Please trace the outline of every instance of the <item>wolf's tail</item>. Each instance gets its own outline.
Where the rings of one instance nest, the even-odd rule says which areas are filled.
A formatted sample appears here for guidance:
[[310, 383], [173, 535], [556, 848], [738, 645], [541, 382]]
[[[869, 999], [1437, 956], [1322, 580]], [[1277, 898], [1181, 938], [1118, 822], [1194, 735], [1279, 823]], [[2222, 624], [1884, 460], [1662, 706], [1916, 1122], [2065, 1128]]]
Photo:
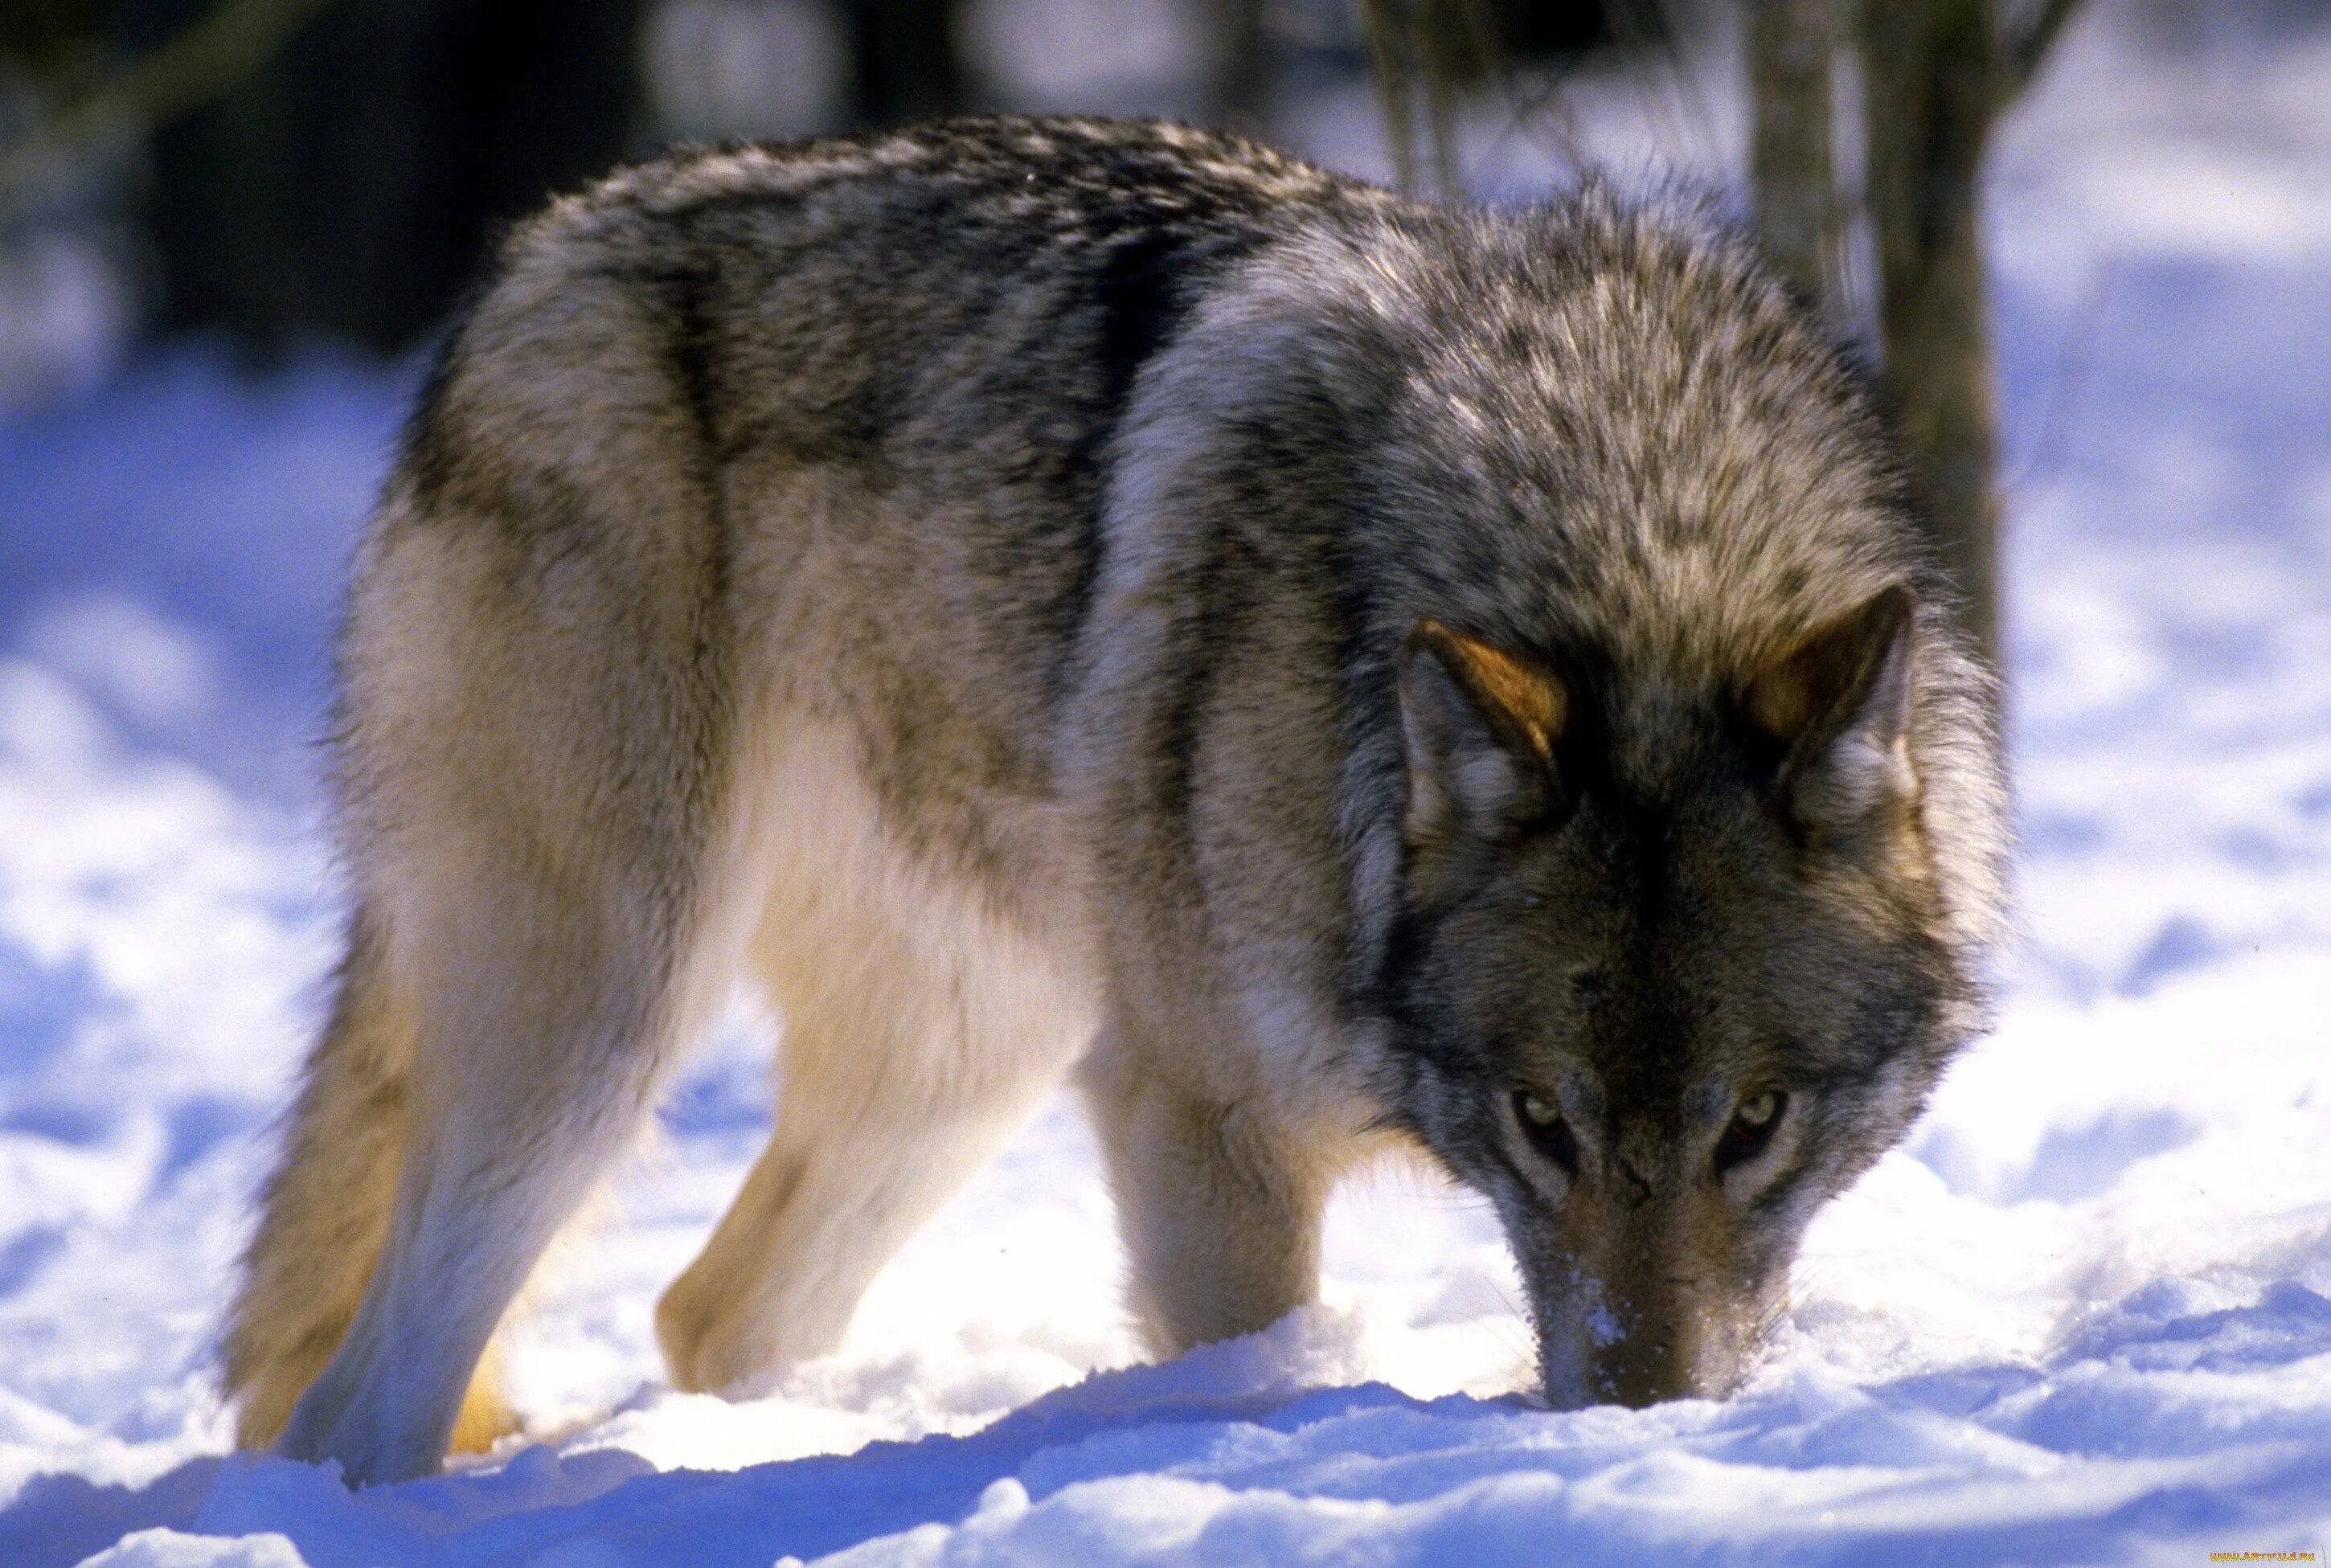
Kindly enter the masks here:
[[[288, 1123], [280, 1163], [262, 1193], [261, 1222], [243, 1256], [241, 1283], [225, 1324], [222, 1350], [224, 1392], [239, 1403], [237, 1440], [244, 1448], [268, 1447], [280, 1436], [301, 1394], [331, 1360], [355, 1316], [389, 1231], [409, 1125], [411, 1069], [415, 1048], [414, 1018], [390, 981], [376, 925], [360, 911], [352, 920], [330, 1018], [304, 1069], [302, 1088]], [[490, 1351], [475, 1375], [452, 1436], [455, 1450], [481, 1449], [512, 1426], [500, 1395], [499, 1355]]]

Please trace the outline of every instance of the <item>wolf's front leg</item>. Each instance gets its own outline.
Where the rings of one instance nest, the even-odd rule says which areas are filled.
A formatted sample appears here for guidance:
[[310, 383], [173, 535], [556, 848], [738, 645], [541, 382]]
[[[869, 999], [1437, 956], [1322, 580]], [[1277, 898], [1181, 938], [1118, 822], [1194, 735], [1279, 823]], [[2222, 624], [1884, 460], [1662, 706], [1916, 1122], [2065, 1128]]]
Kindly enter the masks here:
[[1130, 1262], [1130, 1304], [1153, 1352], [1168, 1356], [1199, 1345], [1259, 1331], [1318, 1297], [1322, 1208], [1333, 1176], [1327, 1161], [1267, 1105], [1193, 1087], [1132, 1048], [1123, 1029], [1111, 1029], [1098, 1048], [1084, 1077]]

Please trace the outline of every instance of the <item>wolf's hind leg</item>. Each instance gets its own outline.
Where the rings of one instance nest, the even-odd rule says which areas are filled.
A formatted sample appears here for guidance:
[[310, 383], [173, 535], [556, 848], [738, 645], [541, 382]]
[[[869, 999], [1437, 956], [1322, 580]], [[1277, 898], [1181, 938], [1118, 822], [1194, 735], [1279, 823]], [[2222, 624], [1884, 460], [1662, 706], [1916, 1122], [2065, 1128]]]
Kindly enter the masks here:
[[[671, 605], [671, 637], [620, 623], [605, 605], [557, 598], [547, 585], [513, 602], [496, 539], [433, 518], [390, 530], [352, 606], [347, 759], [352, 870], [372, 925], [371, 955], [410, 1021], [411, 1066], [401, 1092], [404, 1135], [393, 1205], [379, 1214], [386, 1157], [367, 1173], [362, 1198], [381, 1234], [378, 1259], [338, 1350], [289, 1415], [278, 1448], [293, 1458], [338, 1460], [350, 1482], [396, 1481], [433, 1471], [455, 1430], [465, 1390], [492, 1333], [547, 1243], [630, 1137], [666, 1065], [724, 999], [760, 899], [755, 817], [737, 808], [740, 749], [718, 603]], [[674, 585], [674, 597], [702, 591], [692, 576]]]
[[721, 975], [673, 974], [706, 965], [705, 955], [662, 955], [653, 939], [535, 889], [505, 888], [448, 899], [434, 922], [448, 939], [431, 970], [403, 1173], [380, 1260], [339, 1350], [290, 1417], [281, 1448], [294, 1458], [338, 1459], [350, 1482], [403, 1479], [433, 1470], [455, 1430], [465, 1389], [495, 1327], [547, 1245], [631, 1135], [679, 1038], [698, 1024]]
[[[746, 1183], [699, 1255], [659, 1301], [656, 1329], [675, 1386], [716, 1392], [784, 1363], [829, 1353], [839, 1345], [859, 1299], [884, 1264], [1053, 1087], [1090, 1037], [1086, 999], [1027, 939], [983, 910], [973, 894], [901, 875], [888, 846], [870, 842], [848, 858], [859, 874], [840, 900], [811, 915], [778, 898], [757, 942], [761, 968], [785, 1014], [777, 1126]], [[853, 824], [827, 821], [820, 831], [846, 833]], [[883, 889], [912, 890], [886, 902]]]
[[[412, 1010], [392, 990], [372, 920], [361, 912], [352, 918], [330, 1019], [306, 1067], [281, 1161], [262, 1193], [261, 1222], [243, 1257], [241, 1284], [229, 1313], [223, 1347], [224, 1392], [238, 1404], [237, 1442], [249, 1449], [275, 1442], [300, 1397], [329, 1362], [353, 1320], [387, 1235], [406, 1135], [413, 1043]], [[500, 1392], [499, 1358], [490, 1349], [471, 1380], [457, 1420], [452, 1446], [458, 1451], [481, 1451], [514, 1425]]]
[[916, 1095], [854, 1081], [851, 1060], [885, 1049], [859, 1028], [813, 1041], [799, 1022], [788, 1022], [779, 1123], [739, 1193], [698, 1258], [662, 1296], [656, 1313], [657, 1333], [675, 1387], [718, 1392], [778, 1364], [829, 1353], [838, 1346], [860, 1298], [885, 1263], [1021, 1121], [1033, 1097], [1017, 1084]]

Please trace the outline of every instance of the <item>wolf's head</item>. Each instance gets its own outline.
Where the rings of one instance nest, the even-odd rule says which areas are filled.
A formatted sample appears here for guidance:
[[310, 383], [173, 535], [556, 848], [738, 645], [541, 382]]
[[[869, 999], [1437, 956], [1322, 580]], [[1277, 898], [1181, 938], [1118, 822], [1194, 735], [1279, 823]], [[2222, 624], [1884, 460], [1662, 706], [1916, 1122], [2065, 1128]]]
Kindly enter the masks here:
[[1403, 912], [1387, 967], [1384, 1002], [1403, 1039], [1398, 1115], [1460, 1176], [1490, 1196], [1503, 1216], [1537, 1321], [1545, 1391], [1556, 1405], [1721, 1393], [1735, 1384], [1778, 1303], [1807, 1221], [1902, 1135], [1968, 1022], [1971, 983], [1943, 936], [1916, 747], [1921, 614], [1908, 589], [1894, 587], [1784, 641], [1755, 667], [1692, 689], [1646, 681], [1580, 652], [1497, 647], [1428, 620], [1402, 651], [1396, 682], [1407, 762]]

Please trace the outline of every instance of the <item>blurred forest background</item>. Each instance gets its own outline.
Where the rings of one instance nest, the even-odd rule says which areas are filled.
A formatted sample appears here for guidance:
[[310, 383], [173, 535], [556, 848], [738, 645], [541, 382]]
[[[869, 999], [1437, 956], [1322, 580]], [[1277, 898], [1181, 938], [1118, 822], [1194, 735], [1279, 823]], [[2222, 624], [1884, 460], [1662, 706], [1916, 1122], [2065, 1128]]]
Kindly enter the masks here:
[[[1545, 193], [1592, 160], [1677, 168], [1727, 192], [1793, 282], [1871, 366], [1904, 421], [1923, 507], [1984, 647], [1997, 651], [1997, 442], [1977, 195], [1992, 130], [2043, 69], [2081, 0], [7, 0], [0, 8], [0, 408], [36, 404], [99, 382], [133, 343], [153, 334], [223, 334], [248, 366], [264, 368], [319, 334], [403, 355], [444, 321], [499, 226], [614, 164], [679, 139], [784, 138], [971, 110], [1032, 109], [1161, 115], [1238, 128], [1337, 165], [1429, 192], [1510, 200]], [[2241, 9], [2251, 22], [2303, 5], [2135, 0], [2140, 24], [2173, 38]]]

